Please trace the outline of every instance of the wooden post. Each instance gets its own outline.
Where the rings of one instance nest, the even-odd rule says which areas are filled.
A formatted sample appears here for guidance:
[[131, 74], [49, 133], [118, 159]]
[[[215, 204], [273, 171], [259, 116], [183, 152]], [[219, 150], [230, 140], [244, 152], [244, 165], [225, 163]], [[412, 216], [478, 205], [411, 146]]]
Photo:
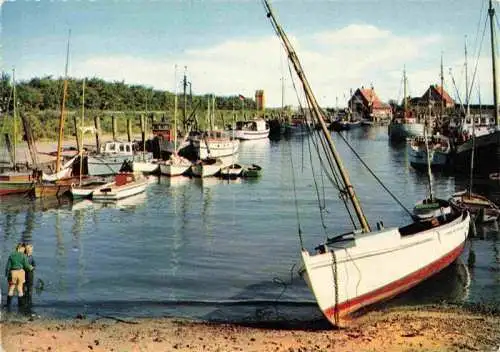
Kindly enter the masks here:
[[142, 113], [140, 116], [140, 122], [141, 136], [141, 140], [144, 146], [145, 140], [145, 117]]
[[128, 142], [131, 142], [132, 134], [132, 122], [130, 117], [128, 118], [127, 119], [127, 132]]
[[96, 141], [96, 145], [97, 151], [99, 154], [100, 150], [100, 141], [99, 139], [101, 131], [100, 124], [100, 118], [99, 116], [95, 116], [94, 119], [94, 123], [96, 131], [95, 130]]
[[83, 140], [80, 144], [80, 138], [78, 126], [78, 119], [76, 115], [76, 113], [73, 117], [74, 127], [75, 131], [75, 135], [77, 147], [78, 153], [80, 153], [80, 146], [82, 142], [82, 146], [83, 144]]
[[116, 116], [114, 115], [111, 116], [112, 120], [112, 131], [113, 141], [116, 141], [117, 139], [117, 125]]

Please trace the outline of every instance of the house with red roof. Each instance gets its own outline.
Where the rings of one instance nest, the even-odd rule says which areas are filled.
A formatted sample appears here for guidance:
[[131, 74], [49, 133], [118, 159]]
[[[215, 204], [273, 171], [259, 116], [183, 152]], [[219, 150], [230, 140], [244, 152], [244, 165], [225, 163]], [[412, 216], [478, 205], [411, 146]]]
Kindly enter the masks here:
[[444, 108], [451, 108], [455, 106], [455, 102], [445, 90], [441, 86], [435, 85], [431, 85], [423, 95], [420, 99], [420, 103], [428, 106], [430, 102], [437, 106], [442, 100], [444, 104], [443, 103]]
[[368, 119], [374, 121], [388, 120], [392, 118], [392, 110], [390, 105], [385, 103], [380, 100], [375, 91], [373, 87], [371, 88], [365, 88], [363, 87], [356, 90], [352, 97], [348, 100], [348, 105], [356, 115], [360, 116], [365, 119]]

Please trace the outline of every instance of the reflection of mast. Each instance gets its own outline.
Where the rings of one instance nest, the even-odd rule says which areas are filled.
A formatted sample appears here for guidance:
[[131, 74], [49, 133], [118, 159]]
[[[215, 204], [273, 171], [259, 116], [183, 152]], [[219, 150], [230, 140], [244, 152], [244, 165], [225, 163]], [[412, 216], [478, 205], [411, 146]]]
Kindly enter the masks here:
[[30, 201], [30, 204], [27, 209], [26, 213], [25, 222], [25, 228], [22, 234], [21, 241], [21, 242], [26, 243], [32, 243], [32, 235], [34, 227], [35, 219], [34, 203]]
[[78, 265], [78, 285], [80, 285], [84, 282], [84, 278], [85, 266], [83, 260], [84, 257], [81, 244], [81, 240], [80, 236], [84, 225], [85, 215], [85, 209], [79, 209], [74, 212], [74, 222], [72, 227], [73, 243], [74, 248], [78, 251], [78, 261], [77, 259]]
[[59, 288], [64, 289], [63, 273], [65, 270], [65, 262], [64, 257], [65, 255], [64, 238], [61, 226], [60, 215], [58, 210], [55, 214], [55, 223], [56, 245], [56, 256], [57, 268], [59, 279]]

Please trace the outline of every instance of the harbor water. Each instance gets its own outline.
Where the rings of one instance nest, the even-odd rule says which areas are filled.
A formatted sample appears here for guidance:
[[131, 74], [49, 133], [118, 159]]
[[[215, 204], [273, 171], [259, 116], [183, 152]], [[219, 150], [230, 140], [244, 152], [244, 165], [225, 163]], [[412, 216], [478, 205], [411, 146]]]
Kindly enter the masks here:
[[[33, 242], [36, 261], [34, 311], [41, 316], [70, 318], [79, 315], [109, 315], [125, 317], [166, 316], [232, 321], [313, 320], [321, 317], [311, 292], [297, 273], [301, 244], [299, 232], [305, 247], [313, 250], [325, 237], [351, 230], [350, 222], [337, 189], [333, 187], [320, 167], [311, 136], [303, 135], [277, 141], [266, 140], [241, 142], [238, 158], [240, 163], [256, 163], [264, 168], [261, 178], [231, 180], [151, 177], [146, 193], [114, 203], [100, 204], [86, 200], [72, 203], [69, 199], [33, 200], [25, 197], [11, 196], [0, 199], [0, 249], [2, 266], [18, 241]], [[498, 225], [477, 227], [477, 235], [469, 240], [459, 262], [386, 305], [458, 302], [485, 303], [500, 307], [500, 246]], [[389, 144], [386, 127], [372, 127], [342, 132], [348, 142], [405, 207], [411, 209], [416, 202], [427, 196], [428, 186], [426, 174], [412, 170], [404, 147]], [[410, 223], [409, 215], [379, 185], [335, 132], [334, 137], [371, 226], [382, 220], [386, 228]], [[441, 172], [433, 175], [434, 190], [437, 197], [447, 197], [468, 185], [467, 178]], [[500, 203], [500, 181], [475, 180], [475, 189]], [[5, 297], [7, 282], [2, 279], [1, 288]]]

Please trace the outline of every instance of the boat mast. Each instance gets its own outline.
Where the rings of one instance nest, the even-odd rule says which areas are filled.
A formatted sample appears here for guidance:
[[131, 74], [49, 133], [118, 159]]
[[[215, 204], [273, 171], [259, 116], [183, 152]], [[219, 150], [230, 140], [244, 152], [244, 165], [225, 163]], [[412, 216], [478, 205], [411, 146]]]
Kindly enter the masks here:
[[466, 94], [465, 98], [466, 108], [466, 116], [470, 116], [470, 110], [469, 95], [470, 95], [469, 91], [468, 72], [468, 60], [467, 43], [467, 36], [465, 36], [464, 50], [465, 56], [465, 65], [464, 63], [465, 69], [465, 76]]
[[403, 118], [406, 118], [407, 114], [407, 83], [406, 70], [404, 65], [403, 74], [403, 88], [404, 92], [403, 101]]
[[491, 42], [492, 62], [493, 84], [494, 111], [494, 115], [496, 123], [497, 129], [500, 128], [500, 122], [498, 110], [498, 103], [496, 73], [496, 51], [495, 40], [494, 21], [495, 11], [492, 5], [492, 0], [489, 0], [489, 7], [488, 12], [490, 19], [490, 32]]
[[262, 0], [267, 13], [267, 17], [271, 20], [272, 25], [282, 41], [288, 54], [288, 57], [292, 63], [298, 76], [301, 81], [308, 101], [320, 125], [331, 152], [335, 160], [347, 192], [362, 228], [363, 232], [369, 232], [370, 228], [367, 220], [360, 203], [356, 195], [353, 187], [350, 181], [347, 171], [344, 167], [340, 157], [332, 140], [321, 111], [300, 63], [300, 62], [288, 38], [276, 19], [270, 5], [267, 0]]
[[428, 143], [427, 133], [428, 125], [430, 122], [432, 106], [431, 103], [431, 89], [429, 89], [429, 100], [428, 105], [429, 109], [428, 112], [428, 116], [425, 121], [423, 134], [424, 132], [424, 139], [426, 151], [427, 165], [427, 173], [429, 185], [429, 197], [431, 202], [433, 202], [434, 198], [433, 193], [432, 174], [431, 169], [431, 161], [429, 148]]
[[440, 80], [441, 88], [440, 94], [441, 96], [440, 98], [441, 102], [440, 107], [440, 124], [441, 124], [443, 120], [444, 108], [444, 82], [443, 63], [443, 55], [441, 52], [440, 76]]
[[[83, 78], [82, 85], [82, 105], [81, 114], [82, 114], [80, 127], [81, 131], [81, 145], [77, 147], [79, 147], [80, 168], [79, 173], [79, 185], [81, 186], [82, 182], [83, 164], [83, 149], [84, 141], [83, 143], [84, 133], [84, 126], [85, 100], [85, 78]], [[78, 133], [78, 131], [75, 132]]]
[[13, 166], [14, 172], [16, 169], [16, 162], [17, 164], [16, 156], [17, 152], [16, 151], [17, 144], [16, 140], [17, 134], [17, 108], [16, 89], [15, 74], [15, 70], [14, 67], [12, 71], [13, 93], [13, 159], [12, 157], [13, 162]]
[[[177, 153], [177, 112], [178, 100], [177, 96], [178, 92], [177, 87], [177, 65], [175, 65], [174, 72], [174, 79], [175, 85], [174, 94], [174, 155], [178, 154]], [[185, 75], [184, 77], [184, 82], [185, 80]]]
[[63, 87], [63, 93], [60, 116], [59, 125], [58, 147], [57, 148], [56, 169], [56, 173], [60, 171], [61, 157], [62, 145], [63, 135], [64, 123], [65, 103], [67, 91], [68, 81], [68, 66], [69, 56], [70, 40], [71, 30], [69, 30], [68, 37], [66, 57], [65, 71], [65, 75]]

